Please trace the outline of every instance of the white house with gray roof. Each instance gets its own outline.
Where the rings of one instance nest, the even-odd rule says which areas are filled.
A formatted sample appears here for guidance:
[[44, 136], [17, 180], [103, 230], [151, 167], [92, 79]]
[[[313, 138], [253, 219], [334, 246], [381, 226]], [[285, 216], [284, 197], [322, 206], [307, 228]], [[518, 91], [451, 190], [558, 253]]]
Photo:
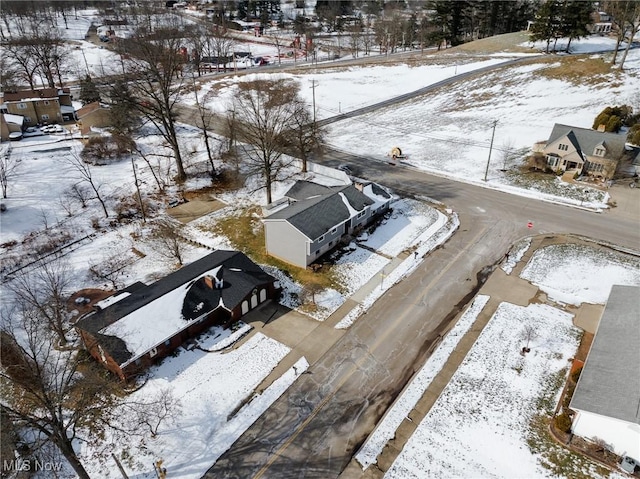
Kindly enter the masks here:
[[612, 289], [601, 319], [589, 353], [570, 404], [570, 409], [576, 412], [573, 420], [572, 431], [576, 435], [591, 439], [598, 438], [608, 443], [616, 454], [633, 458], [640, 462], [640, 320], [638, 314], [640, 310], [640, 287], [615, 285]]
[[572, 171], [580, 175], [586, 175], [609, 179], [613, 177], [619, 160], [625, 155], [625, 136], [620, 134], [604, 132], [565, 125], [555, 124], [550, 136], [542, 150], [546, 158], [547, 166], [557, 173]]
[[387, 210], [392, 196], [380, 186], [373, 183], [339, 186], [326, 186], [306, 181], [298, 181], [289, 189], [285, 195], [289, 202], [288, 206], [278, 210], [263, 219], [265, 234], [265, 244], [267, 253], [288, 263], [305, 268], [325, 253], [337, 246], [342, 238], [354, 232], [355, 229], [368, 223], [377, 215]]

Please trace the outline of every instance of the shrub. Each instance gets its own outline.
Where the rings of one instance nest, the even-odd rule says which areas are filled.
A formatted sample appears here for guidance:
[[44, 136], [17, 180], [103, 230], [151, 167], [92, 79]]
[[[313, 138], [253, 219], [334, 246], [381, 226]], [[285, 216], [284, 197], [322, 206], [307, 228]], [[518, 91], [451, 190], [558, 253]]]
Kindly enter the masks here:
[[572, 424], [571, 418], [569, 416], [566, 412], [564, 412], [554, 417], [554, 424], [557, 429], [563, 432], [568, 433], [570, 432]]
[[633, 109], [630, 105], [621, 105], [623, 106], [606, 107], [595, 119], [592, 128], [596, 131], [600, 125], [605, 125], [605, 130], [608, 132], [618, 132], [623, 125], [631, 126], [638, 121], [637, 116], [632, 115]]
[[638, 123], [633, 126], [630, 129], [627, 136], [627, 141], [632, 144], [640, 146], [640, 123]]
[[110, 135], [112, 136], [90, 138], [87, 142], [81, 154], [82, 159], [86, 162], [96, 164], [106, 164], [110, 162], [119, 160], [132, 149], [135, 147], [135, 142], [129, 137], [122, 135]]

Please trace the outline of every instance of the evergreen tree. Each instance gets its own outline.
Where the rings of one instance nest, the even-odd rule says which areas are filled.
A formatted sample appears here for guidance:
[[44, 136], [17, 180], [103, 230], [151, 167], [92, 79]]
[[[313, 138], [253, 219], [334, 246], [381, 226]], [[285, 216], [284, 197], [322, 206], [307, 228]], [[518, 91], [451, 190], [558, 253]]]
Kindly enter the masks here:
[[100, 101], [100, 94], [95, 84], [88, 74], [84, 79], [80, 81], [80, 94], [79, 98], [83, 105], [85, 105], [93, 102]]
[[109, 110], [110, 116], [111, 130], [116, 134], [123, 135], [127, 135], [133, 132], [140, 124], [140, 118], [135, 106], [136, 100], [131, 91], [126, 81], [120, 80], [116, 80], [111, 89], [110, 94], [111, 101]]
[[549, 53], [550, 42], [554, 38], [556, 39], [561, 36], [562, 24], [560, 15], [562, 6], [559, 0], [546, 0], [540, 7], [536, 14], [535, 20], [530, 29], [530, 40], [533, 42], [542, 40], [546, 42], [546, 53]]
[[570, 44], [573, 39], [580, 39], [590, 34], [587, 26], [591, 21], [591, 15], [594, 9], [593, 2], [581, 0], [571, 0], [564, 3], [562, 19], [562, 36], [568, 37], [568, 42], [566, 48], [567, 54], [570, 50]]

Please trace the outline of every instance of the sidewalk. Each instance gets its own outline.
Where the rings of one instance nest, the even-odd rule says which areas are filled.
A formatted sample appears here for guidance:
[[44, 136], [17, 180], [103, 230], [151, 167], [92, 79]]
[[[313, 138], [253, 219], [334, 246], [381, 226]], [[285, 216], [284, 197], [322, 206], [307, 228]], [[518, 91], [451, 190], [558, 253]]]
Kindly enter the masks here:
[[[380, 479], [391, 466], [421, 422], [431, 409], [451, 379], [502, 302], [506, 302], [522, 306], [527, 306], [532, 303], [545, 302], [547, 297], [534, 285], [518, 276], [538, 249], [554, 244], [582, 242], [577, 238], [561, 236], [537, 236], [532, 238], [531, 245], [510, 274], [506, 274], [498, 265], [476, 295], [489, 295], [489, 300], [473, 324], [459, 342], [439, 373], [436, 375], [414, 407], [397, 429], [394, 438], [388, 442], [374, 463], [364, 471], [359, 463], [353, 458], [339, 477], [343, 479]], [[578, 308], [569, 308], [574, 315], [574, 324], [590, 332], [596, 328], [599, 321], [603, 306], [585, 304]], [[454, 325], [464, 313], [464, 309], [455, 319]]]
[[305, 357], [310, 364], [316, 363], [349, 329], [336, 329], [335, 326], [350, 312], [369, 296], [376, 288], [380, 288], [382, 279], [381, 275], [382, 271], [391, 272], [408, 256], [402, 253], [397, 256], [350, 297], [324, 321], [319, 321], [303, 314], [272, 302], [265, 303], [242, 319], [253, 327], [252, 331], [242, 340], [245, 341], [254, 334], [261, 333], [290, 347], [291, 351], [263, 381], [258, 387], [256, 391], [262, 391], [294, 365], [300, 358]]

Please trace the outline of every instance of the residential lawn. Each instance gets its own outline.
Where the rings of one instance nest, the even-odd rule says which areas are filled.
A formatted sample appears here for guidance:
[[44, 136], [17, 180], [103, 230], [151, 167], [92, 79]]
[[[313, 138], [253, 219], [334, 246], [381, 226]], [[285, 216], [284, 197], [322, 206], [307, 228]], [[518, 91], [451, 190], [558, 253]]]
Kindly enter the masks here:
[[237, 211], [232, 215], [221, 218], [211, 227], [210, 231], [217, 235], [226, 237], [233, 247], [242, 251], [259, 264], [265, 264], [273, 266], [288, 274], [294, 281], [302, 285], [314, 284], [323, 288], [333, 288], [339, 291], [345, 289], [340, 280], [340, 276], [335, 274], [334, 268], [330, 266], [324, 266], [317, 271], [305, 268], [299, 268], [267, 255], [265, 245], [264, 229], [260, 219], [259, 212], [257, 206]]

